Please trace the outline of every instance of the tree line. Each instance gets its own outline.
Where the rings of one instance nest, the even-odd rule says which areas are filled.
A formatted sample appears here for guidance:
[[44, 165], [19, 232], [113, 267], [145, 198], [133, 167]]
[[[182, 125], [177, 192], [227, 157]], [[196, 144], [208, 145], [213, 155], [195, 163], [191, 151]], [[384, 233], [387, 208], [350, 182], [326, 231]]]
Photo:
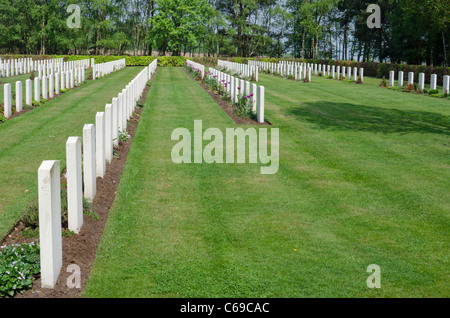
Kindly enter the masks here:
[[[333, 59], [436, 65], [450, 65], [450, 36], [450, 0], [216, 0], [0, 0], [0, 53], [38, 54], [151, 55], [187, 55], [257, 57], [276, 57], [291, 56], [296, 58]], [[367, 21], [369, 15], [367, 8], [372, 2], [380, 7], [380, 28], [368, 28]], [[66, 11], [71, 3], [79, 7], [79, 28], [70, 28], [67, 21], [78, 18], [77, 11]]]

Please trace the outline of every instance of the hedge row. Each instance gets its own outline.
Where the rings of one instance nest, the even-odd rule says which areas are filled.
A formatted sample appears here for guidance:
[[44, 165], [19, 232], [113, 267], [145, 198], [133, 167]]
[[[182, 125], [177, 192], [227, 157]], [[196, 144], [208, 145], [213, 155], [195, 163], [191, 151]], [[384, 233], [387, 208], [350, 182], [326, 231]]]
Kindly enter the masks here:
[[79, 60], [95, 58], [95, 63], [103, 63], [107, 62], [121, 59], [125, 58], [127, 66], [148, 66], [156, 57], [158, 60], [158, 66], [177, 66], [181, 67], [184, 66], [186, 58], [177, 56], [163, 56], [159, 57], [145, 56], [113, 56], [91, 55], [42, 55], [38, 56], [34, 55], [22, 55], [17, 54], [13, 55], [2, 55], [1, 58], [3, 59], [7, 59], [26, 58], [31, 57], [35, 59], [47, 59], [62, 58], [66, 61], [72, 61]]

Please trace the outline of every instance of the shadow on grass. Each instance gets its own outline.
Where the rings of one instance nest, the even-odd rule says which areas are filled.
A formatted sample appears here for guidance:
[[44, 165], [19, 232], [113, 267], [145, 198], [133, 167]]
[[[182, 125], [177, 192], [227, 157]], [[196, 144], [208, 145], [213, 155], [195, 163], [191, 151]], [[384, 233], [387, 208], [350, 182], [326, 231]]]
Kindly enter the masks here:
[[317, 102], [315, 103], [306, 103], [297, 108], [287, 110], [288, 113], [297, 116], [300, 120], [304, 120], [316, 125], [322, 129], [341, 130], [362, 131], [384, 133], [408, 133], [412, 132], [450, 135], [450, 116], [445, 116], [437, 113], [417, 111], [408, 111], [402, 110], [359, 105], [346, 103], [326, 102]]

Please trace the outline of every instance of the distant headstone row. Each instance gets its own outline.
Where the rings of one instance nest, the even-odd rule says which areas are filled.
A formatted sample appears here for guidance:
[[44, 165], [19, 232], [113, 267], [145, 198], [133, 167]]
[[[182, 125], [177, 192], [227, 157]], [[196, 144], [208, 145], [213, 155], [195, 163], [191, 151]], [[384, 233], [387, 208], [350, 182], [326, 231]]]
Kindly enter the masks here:
[[27, 74], [33, 72], [38, 72], [37, 76], [42, 80], [42, 76], [48, 76], [51, 74], [64, 72], [70, 69], [73, 69], [81, 67], [85, 68], [85, 69], [90, 67], [90, 60], [88, 59], [64, 62], [62, 58], [52, 59], [48, 59], [34, 60], [31, 58], [23, 58], [21, 59], [0, 60], [0, 68], [2, 77], [8, 77], [18, 75]]
[[93, 70], [93, 79], [100, 78], [113, 72], [121, 69], [125, 67], [126, 65], [126, 61], [127, 60], [123, 59], [96, 64], [94, 58], [91, 59], [91, 63]]
[[[443, 86], [442, 90], [443, 94], [449, 94], [450, 92], [449, 88], [450, 88], [450, 75], [443, 75]], [[425, 88], [425, 73], [419, 73], [418, 84], [418, 90], [423, 91]], [[437, 74], [431, 74], [430, 83], [430, 90], [437, 90]], [[397, 87], [404, 87], [404, 75], [405, 75], [403, 71], [399, 71], [398, 76]], [[394, 88], [395, 84], [395, 72], [390, 70], [389, 77], [389, 86]], [[414, 72], [408, 72], [408, 76], [407, 83], [409, 85], [414, 85], [415, 76]]]
[[311, 81], [311, 74], [317, 75], [321, 74], [324, 76], [328, 76], [334, 79], [340, 79], [342, 78], [357, 81], [359, 76], [362, 83], [364, 80], [364, 69], [362, 68], [331, 65], [321, 64], [286, 61], [281, 61], [278, 63], [274, 63], [249, 60], [247, 64], [251, 65], [258, 66], [260, 70], [273, 74], [280, 74], [281, 76], [292, 77], [296, 80], [303, 80], [308, 79]]
[[219, 59], [217, 64], [218, 68], [223, 68], [227, 70], [225, 71], [229, 71], [233, 74], [237, 74], [236, 73], [244, 77], [249, 77], [253, 79], [251, 80], [258, 82], [258, 74], [259, 70], [258, 69], [259, 67], [255, 65], [250, 64], [245, 64], [233, 62], [225, 61]]
[[[69, 230], [79, 233], [83, 223], [83, 188], [85, 199], [92, 203], [96, 195], [96, 177], [103, 178], [106, 172], [106, 161], [112, 162], [113, 154], [113, 147], [118, 145], [119, 134], [126, 133], [127, 120], [131, 118], [137, 102], [142, 94], [147, 82], [155, 71], [157, 60], [155, 60], [145, 68], [113, 99], [111, 104], [106, 104], [104, 112], [98, 112], [95, 117], [95, 124], [86, 124], [83, 128], [82, 136], [69, 137], [66, 143], [68, 223]], [[56, 160], [47, 160], [42, 163], [38, 170], [39, 210], [39, 231], [40, 245], [41, 279], [42, 288], [54, 288], [62, 266], [61, 211], [60, 162]]]

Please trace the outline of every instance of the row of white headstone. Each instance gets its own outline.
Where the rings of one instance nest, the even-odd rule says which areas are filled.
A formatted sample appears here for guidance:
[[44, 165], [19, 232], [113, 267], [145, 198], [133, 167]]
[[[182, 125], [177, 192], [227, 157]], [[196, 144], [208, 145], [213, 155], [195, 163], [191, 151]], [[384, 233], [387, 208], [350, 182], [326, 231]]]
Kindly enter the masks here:
[[237, 103], [239, 98], [246, 97], [249, 101], [252, 110], [257, 116], [257, 120], [260, 124], [264, 122], [264, 105], [265, 91], [264, 86], [254, 84], [224, 72], [211, 68], [209, 68], [209, 78], [215, 79], [219, 85], [225, 89], [229, 95], [232, 103]]
[[2, 72], [2, 77], [7, 77], [35, 72], [38, 72], [37, 76], [42, 80], [42, 76], [47, 76], [57, 73], [65, 72], [71, 69], [77, 69], [81, 67], [86, 69], [90, 67], [90, 60], [88, 59], [64, 62], [62, 58], [52, 59], [32, 60], [31, 58], [22, 59], [4, 60], [0, 63], [0, 68]]
[[80, 68], [86, 69], [90, 67], [90, 61], [89, 59], [70, 61], [65, 62], [60, 59], [56, 60], [42, 60], [37, 62], [35, 70], [40, 80], [44, 76], [48, 77], [57, 73], [63, 73], [68, 72], [71, 70], [76, 70]]
[[2, 77], [6, 77], [25, 74], [27, 73], [31, 73], [34, 69], [36, 61], [31, 58], [6, 59], [0, 59], [0, 68]]
[[364, 69], [362, 68], [341, 66], [312, 63], [308, 63], [288, 61], [281, 61], [278, 63], [248, 60], [248, 64], [259, 66], [260, 70], [267, 71], [272, 74], [277, 73], [283, 76], [293, 76], [295, 80], [304, 80], [309, 73], [309, 81], [311, 81], [311, 73], [318, 76], [320, 72], [323, 76], [330, 76], [334, 79], [341, 79], [341, 76], [350, 80], [352, 79], [357, 82], [359, 76], [362, 83], [364, 80]]
[[217, 64], [218, 68], [223, 68], [229, 71], [233, 74], [237, 73], [238, 74], [245, 77], [253, 77], [254, 81], [258, 82], [258, 66], [249, 64], [245, 64], [227, 61], [225, 61], [218, 59], [218, 60]]
[[[56, 71], [60, 71], [56, 68], [58, 64], [65, 63], [70, 63], [68, 62], [63, 62], [63, 58], [51, 59], [46, 59], [34, 60], [30, 58], [8, 59], [2, 60], [0, 57], [0, 69], [2, 77], [7, 77], [25, 74], [37, 71], [41, 68], [43, 71], [47, 70], [47, 73], [50, 73], [50, 69], [54, 66]], [[88, 68], [89, 66], [89, 59], [88, 62]], [[81, 61], [76, 63], [82, 63]], [[42, 74], [40, 71], [40, 77]]]
[[[448, 94], [450, 85], [450, 75], [443, 75], [443, 87], [442, 92]], [[419, 73], [418, 84], [418, 89], [422, 92], [425, 88], [425, 73]], [[431, 74], [430, 83], [430, 90], [437, 90], [437, 74]], [[404, 87], [404, 72], [399, 70], [398, 75], [397, 87]], [[395, 85], [395, 71], [391, 70], [389, 73], [389, 86], [392, 87]], [[408, 84], [414, 84], [414, 72], [408, 72]]]
[[122, 59], [96, 64], [95, 63], [94, 58], [93, 60], [92, 58], [91, 63], [93, 70], [93, 81], [94, 79], [103, 77], [115, 71], [117, 71], [125, 67], [126, 65], [126, 60]]
[[194, 62], [188, 59], [187, 59], [185, 63], [190, 67], [197, 70], [201, 73], [201, 78], [204, 79], [205, 75], [205, 66], [201, 64]]
[[[157, 60], [145, 68], [113, 99], [111, 104], [106, 104], [104, 112], [97, 112], [95, 119], [95, 124], [86, 124], [83, 128], [82, 137], [69, 137], [66, 143], [67, 196], [68, 218], [68, 226], [71, 231], [79, 233], [83, 223], [83, 184], [84, 186], [84, 198], [91, 203], [96, 195], [96, 181], [97, 177], [103, 178], [106, 172], [106, 161], [111, 162], [113, 157], [113, 148], [119, 145], [119, 134], [126, 132], [127, 120], [131, 118], [137, 102], [142, 94], [147, 82], [155, 71]], [[38, 170], [39, 212], [39, 224], [41, 279], [42, 288], [54, 288], [58, 278], [62, 265], [61, 202], [60, 171], [60, 160], [44, 160]]]
[[[44, 74], [41, 78], [37, 77], [34, 78], [34, 95], [33, 97], [32, 84], [32, 80], [28, 78], [25, 82], [25, 104], [31, 106], [34, 100], [39, 103], [41, 102], [41, 97], [46, 100], [60, 94], [60, 90], [67, 89], [72, 89], [85, 80], [85, 67], [79, 67], [77, 68], [69, 69], [60, 73], [49, 74], [48, 77]], [[11, 84], [7, 83], [4, 86], [4, 116], [8, 119], [12, 114], [12, 101]], [[20, 81], [16, 81], [15, 86], [15, 102], [16, 112], [21, 112], [23, 109], [23, 83]]]

